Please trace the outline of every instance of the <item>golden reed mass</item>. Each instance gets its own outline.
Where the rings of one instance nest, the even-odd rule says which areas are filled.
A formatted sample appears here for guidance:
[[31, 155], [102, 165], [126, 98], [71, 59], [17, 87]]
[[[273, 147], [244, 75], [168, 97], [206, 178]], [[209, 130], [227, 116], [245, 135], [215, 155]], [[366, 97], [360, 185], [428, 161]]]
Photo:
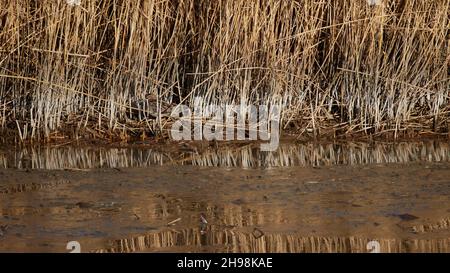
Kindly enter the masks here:
[[158, 135], [167, 136], [171, 126], [170, 109], [179, 104], [192, 105], [195, 97], [203, 97], [205, 105], [230, 104], [272, 105], [282, 102], [281, 128], [298, 136], [313, 135], [350, 136], [367, 135], [400, 137], [420, 134], [449, 135], [449, 99], [449, 1], [381, 0], [332, 1], [234, 0], [200, 1], [195, 0], [143, 1], [115, 0], [110, 1], [90, 0], [0, 0], [0, 129], [4, 137], [25, 141], [33, 139], [56, 140], [63, 138], [119, 139], [124, 140]]

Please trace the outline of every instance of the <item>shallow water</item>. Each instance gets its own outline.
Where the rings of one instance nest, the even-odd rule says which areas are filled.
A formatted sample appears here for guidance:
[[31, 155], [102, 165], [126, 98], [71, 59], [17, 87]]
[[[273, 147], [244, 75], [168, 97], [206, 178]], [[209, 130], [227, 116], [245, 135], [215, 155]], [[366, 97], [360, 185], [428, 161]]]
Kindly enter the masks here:
[[360, 143], [325, 144], [283, 144], [276, 153], [260, 153], [251, 146], [242, 146], [238, 150], [224, 149], [182, 153], [137, 149], [119, 149], [67, 147], [22, 150], [3, 152], [0, 161], [5, 168], [0, 170], [0, 227], [8, 227], [0, 235], [0, 251], [13, 252], [68, 252], [65, 247], [69, 241], [79, 241], [82, 252], [351, 252], [368, 252], [368, 243], [373, 240], [379, 243], [381, 252], [450, 252], [450, 179], [449, 144], [441, 142], [391, 143], [368, 144]]

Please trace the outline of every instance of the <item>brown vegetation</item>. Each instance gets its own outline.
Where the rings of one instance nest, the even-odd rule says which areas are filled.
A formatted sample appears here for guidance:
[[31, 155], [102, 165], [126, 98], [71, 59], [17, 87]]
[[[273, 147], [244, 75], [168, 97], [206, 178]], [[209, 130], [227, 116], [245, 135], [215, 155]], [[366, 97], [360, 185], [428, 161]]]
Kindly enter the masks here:
[[98, 139], [123, 138], [161, 134], [168, 129], [167, 108], [180, 103], [193, 103], [194, 96], [203, 96], [205, 104], [218, 103], [281, 103], [285, 105], [282, 118], [284, 129], [294, 128], [297, 135], [313, 132], [320, 135], [330, 131], [335, 135], [392, 133], [395, 137], [412, 132], [429, 132], [440, 135], [448, 135], [450, 110], [449, 48], [450, 0], [419, 1], [415, 0], [384, 0], [380, 6], [369, 6], [367, 1], [227, 0], [206, 1], [188, 0], [157, 1], [153, 0], [82, 0], [80, 6], [70, 6], [63, 0], [0, 0], [0, 134], [22, 140], [90, 137]]

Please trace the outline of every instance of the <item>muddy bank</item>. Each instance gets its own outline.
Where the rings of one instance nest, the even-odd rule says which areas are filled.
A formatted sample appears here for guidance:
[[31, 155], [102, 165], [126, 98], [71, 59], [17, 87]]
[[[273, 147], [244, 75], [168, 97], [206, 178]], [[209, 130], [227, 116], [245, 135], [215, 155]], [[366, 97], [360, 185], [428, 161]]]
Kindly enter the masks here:
[[0, 251], [22, 251], [65, 252], [68, 241], [80, 241], [83, 252], [132, 252], [179, 251], [202, 252], [367, 252], [367, 242], [377, 239], [383, 252], [449, 252], [450, 186], [450, 163], [417, 162], [404, 164], [374, 164], [370, 165], [239, 169], [190, 166], [151, 166], [144, 168], [123, 168], [67, 171], [61, 170], [22, 170], [4, 169], [0, 171], [0, 226], [7, 227], [0, 238]]

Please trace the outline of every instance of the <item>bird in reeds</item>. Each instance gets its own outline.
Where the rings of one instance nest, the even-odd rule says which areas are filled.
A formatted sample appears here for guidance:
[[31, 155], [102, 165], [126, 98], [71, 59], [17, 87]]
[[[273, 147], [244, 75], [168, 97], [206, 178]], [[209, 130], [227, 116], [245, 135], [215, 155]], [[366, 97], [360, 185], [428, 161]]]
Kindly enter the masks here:
[[162, 98], [158, 99], [157, 95], [153, 94], [149, 94], [143, 99], [134, 100], [131, 105], [133, 112], [138, 115], [142, 114], [147, 117], [149, 116], [155, 118], [162, 117], [166, 117], [170, 115], [176, 104], [167, 102], [161, 99]]

